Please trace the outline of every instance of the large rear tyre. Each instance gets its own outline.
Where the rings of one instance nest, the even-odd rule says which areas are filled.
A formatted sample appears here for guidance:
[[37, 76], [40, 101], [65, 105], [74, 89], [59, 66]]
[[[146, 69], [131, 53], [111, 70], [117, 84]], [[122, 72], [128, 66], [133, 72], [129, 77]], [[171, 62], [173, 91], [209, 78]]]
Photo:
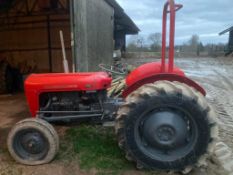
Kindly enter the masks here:
[[216, 117], [215, 113], [205, 100], [204, 96], [194, 89], [184, 84], [176, 82], [160, 81], [152, 84], [145, 85], [134, 92], [126, 99], [126, 103], [119, 109], [115, 127], [120, 147], [125, 151], [127, 159], [136, 162], [137, 168], [141, 169], [144, 168], [153, 170], [156, 169], [180, 171], [186, 172], [191, 169], [194, 165], [201, 166], [205, 164], [205, 160], [209, 153], [213, 152], [213, 147], [218, 136], [218, 129], [215, 121]]
[[59, 139], [57, 133], [51, 125], [45, 121], [38, 119], [27, 119], [22, 121], [21, 121], [14, 126], [10, 132], [8, 136], [7, 144], [8, 146], [8, 150], [12, 157], [19, 163], [27, 165], [39, 165], [48, 163], [52, 161], [57, 153], [59, 148]]

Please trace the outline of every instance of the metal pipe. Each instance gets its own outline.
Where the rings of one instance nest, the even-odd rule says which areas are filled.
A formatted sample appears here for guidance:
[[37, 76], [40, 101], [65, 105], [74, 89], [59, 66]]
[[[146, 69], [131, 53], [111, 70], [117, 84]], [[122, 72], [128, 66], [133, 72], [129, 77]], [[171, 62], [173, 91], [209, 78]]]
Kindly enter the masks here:
[[80, 119], [89, 118], [96, 117], [100, 117], [103, 115], [101, 114], [88, 114], [90, 115], [86, 114], [88, 115], [75, 115], [77, 116], [73, 115], [67, 116], [68, 115], [64, 116], [48, 117], [40, 116], [38, 117], [49, 122], [55, 122], [64, 121], [71, 120]]
[[175, 5], [174, 0], [170, 0], [170, 34], [169, 49], [169, 59], [168, 66], [169, 64], [168, 71], [170, 73], [172, 73], [174, 68], [174, 46], [175, 30], [175, 16], [176, 14], [175, 9]]
[[163, 72], [167, 71], [165, 70], [166, 68], [165, 69], [166, 63], [166, 38], [167, 22], [167, 11], [169, 3], [168, 1], [164, 6], [163, 15], [162, 33], [162, 47], [161, 58], [162, 56], [161, 63], [161, 71]]
[[78, 114], [76, 115], [80, 114], [78, 115], [83, 114], [102, 114], [103, 112], [99, 110], [94, 110], [96, 111], [38, 111], [37, 114]]
[[[174, 47], [175, 29], [175, 21], [176, 11], [177, 11], [183, 7], [183, 6], [179, 4], [175, 4], [174, 0], [168, 0], [164, 6], [163, 15], [162, 34], [162, 42], [161, 61], [161, 72], [166, 73], [167, 71], [170, 73], [172, 73], [174, 68]], [[170, 13], [170, 24], [169, 43], [169, 54], [168, 71], [166, 68], [166, 44], [167, 26], [167, 14]]]

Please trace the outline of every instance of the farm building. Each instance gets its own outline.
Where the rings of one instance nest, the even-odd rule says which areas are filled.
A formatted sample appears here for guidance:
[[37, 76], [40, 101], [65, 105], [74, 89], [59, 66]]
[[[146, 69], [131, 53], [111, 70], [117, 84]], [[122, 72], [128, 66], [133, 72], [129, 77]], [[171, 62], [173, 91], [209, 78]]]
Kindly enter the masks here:
[[225, 55], [228, 55], [232, 53], [233, 51], [233, 26], [221, 32], [220, 35], [222, 35], [228, 33], [229, 33], [229, 40], [228, 45], [226, 49]]
[[[8, 84], [12, 82], [17, 82], [9, 79], [18, 76], [6, 75], [9, 64], [14, 73], [19, 73], [22, 75], [27, 75], [33, 72], [41, 73], [42, 72], [63, 72], [62, 55], [59, 31], [63, 31], [64, 36], [66, 53], [70, 69], [77, 71], [95, 71], [99, 70], [98, 65], [99, 63], [111, 64], [112, 60], [113, 50], [118, 49], [125, 50], [125, 39], [127, 34], [137, 34], [139, 29], [115, 0], [27, 0], [0, 0], [0, 59], [2, 63], [0, 66], [0, 74], [1, 82], [8, 81]], [[0, 89], [6, 89], [6, 84], [0, 87]]]

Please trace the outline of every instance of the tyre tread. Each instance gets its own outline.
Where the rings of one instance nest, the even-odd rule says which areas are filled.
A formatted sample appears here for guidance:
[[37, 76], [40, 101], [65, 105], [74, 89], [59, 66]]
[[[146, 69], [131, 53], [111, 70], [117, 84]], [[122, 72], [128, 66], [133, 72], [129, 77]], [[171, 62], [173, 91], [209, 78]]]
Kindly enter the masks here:
[[[17, 123], [11, 130], [8, 136], [7, 141], [8, 150], [10, 154], [15, 160], [17, 162], [25, 165], [29, 165], [32, 166], [46, 164], [52, 161], [57, 153], [58, 151], [59, 140], [57, 139], [58, 137], [55, 130], [53, 128], [50, 124], [37, 119], [26, 119]], [[43, 132], [46, 136], [49, 142], [50, 146], [48, 154], [47, 154], [43, 160], [36, 160], [34, 161], [20, 158], [15, 152], [13, 147], [12, 144], [14, 136], [19, 130], [24, 129], [29, 127], [31, 128], [35, 128]]]
[[201, 106], [203, 110], [207, 111], [207, 118], [208, 122], [212, 125], [211, 130], [211, 136], [210, 143], [207, 150], [205, 155], [200, 156], [196, 164], [190, 167], [190, 165], [184, 168], [182, 172], [186, 174], [185, 172], [190, 172], [190, 168], [191, 169], [196, 166], [198, 167], [206, 165], [206, 160], [213, 151], [213, 149], [218, 139], [218, 130], [215, 111], [213, 109], [207, 102], [207, 101], [202, 94], [193, 88], [183, 83], [178, 82], [162, 81], [158, 81], [151, 84], [147, 84], [138, 89], [128, 96], [126, 100], [126, 104], [121, 107], [118, 112], [115, 129], [118, 137], [119, 145], [121, 145], [121, 149], [125, 150], [126, 155], [131, 161], [135, 162], [138, 167], [142, 168], [142, 163], [140, 163], [138, 159], [131, 154], [126, 145], [125, 146], [126, 142], [124, 134], [125, 129], [124, 126], [124, 120], [128, 117], [128, 113], [133, 109], [131, 103], [138, 103], [142, 100], [145, 100], [145, 96], [150, 96], [154, 94], [159, 94], [163, 93], [168, 94], [172, 93], [177, 94], [181, 94], [181, 96], [186, 96], [193, 99], [194, 102]]

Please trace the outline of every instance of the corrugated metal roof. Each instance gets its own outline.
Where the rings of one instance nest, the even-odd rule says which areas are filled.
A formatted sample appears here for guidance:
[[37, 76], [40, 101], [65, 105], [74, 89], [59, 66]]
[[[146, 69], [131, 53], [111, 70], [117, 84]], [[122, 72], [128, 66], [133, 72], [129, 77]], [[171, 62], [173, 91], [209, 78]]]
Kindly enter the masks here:
[[229, 32], [233, 31], [233, 26], [219, 33], [219, 35], [222, 35], [228, 32]]
[[125, 13], [123, 8], [114, 0], [105, 0], [106, 2], [114, 8], [115, 12], [115, 21], [117, 25], [119, 25], [123, 26], [124, 30], [126, 33], [127, 34], [136, 34], [141, 30], [138, 27], [129, 16]]

